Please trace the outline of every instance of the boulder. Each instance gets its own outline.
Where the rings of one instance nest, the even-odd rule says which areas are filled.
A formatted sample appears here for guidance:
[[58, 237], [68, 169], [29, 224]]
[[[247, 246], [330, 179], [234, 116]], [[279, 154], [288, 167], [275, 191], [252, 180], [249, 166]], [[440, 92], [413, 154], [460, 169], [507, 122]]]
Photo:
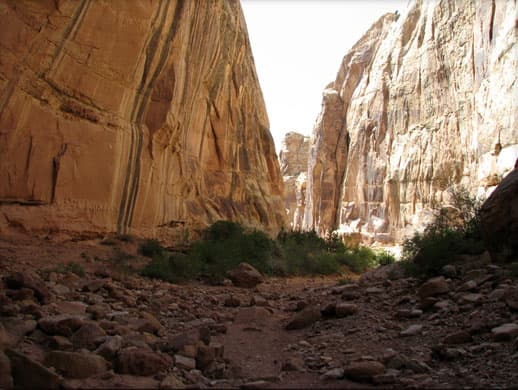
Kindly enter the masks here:
[[383, 374], [385, 370], [385, 366], [381, 363], [377, 361], [371, 360], [363, 360], [350, 363], [349, 365], [344, 368], [344, 374], [349, 378], [356, 381], [371, 381], [373, 377], [379, 375]]
[[27, 389], [58, 389], [62, 380], [60, 376], [51, 370], [24, 354], [11, 349], [7, 349], [6, 354], [9, 358], [11, 363], [12, 375], [15, 387]]
[[321, 312], [319, 308], [315, 306], [309, 306], [304, 309], [293, 316], [292, 318], [285, 327], [285, 329], [290, 330], [302, 329], [311, 325], [317, 321], [321, 319]]
[[75, 349], [79, 349], [84, 348], [90, 350], [94, 349], [103, 342], [106, 335], [105, 330], [99, 326], [96, 322], [88, 322], [83, 325], [72, 335], [71, 340]]
[[84, 324], [84, 317], [77, 315], [73, 315], [64, 314], [60, 315], [43, 317], [38, 322], [38, 327], [48, 334], [53, 335], [60, 335], [69, 337]]
[[9, 359], [4, 352], [0, 348], [0, 389], [11, 389], [13, 386], [13, 379], [11, 373], [11, 363]]
[[232, 270], [228, 272], [227, 276], [233, 283], [236, 287], [250, 288], [254, 287], [263, 281], [263, 277], [260, 272], [255, 269], [254, 267], [247, 263], [240, 263], [237, 268]]
[[505, 341], [514, 339], [514, 337], [518, 336], [518, 324], [514, 323], [508, 323], [491, 329], [491, 331], [493, 338], [497, 341]]
[[117, 373], [145, 376], [149, 376], [165, 370], [172, 365], [171, 359], [166, 355], [147, 350], [135, 348], [128, 348], [119, 352], [116, 362], [115, 369]]
[[60, 351], [53, 351], [48, 353], [44, 362], [46, 366], [53, 367], [60, 372], [67, 378], [74, 378], [78, 379], [85, 378], [101, 373], [106, 372], [109, 366], [107, 361], [101, 356], [90, 353], [84, 353]]
[[450, 289], [446, 280], [442, 275], [438, 277], [432, 278], [427, 281], [421, 285], [418, 291], [418, 295], [421, 300], [438, 295], [446, 293], [450, 291]]
[[338, 317], [343, 317], [348, 316], [354, 314], [358, 312], [358, 305], [351, 303], [347, 303], [341, 302], [336, 304], [335, 310], [337, 318]]
[[483, 204], [480, 211], [481, 223], [483, 235], [484, 243], [490, 254], [493, 261], [506, 261], [510, 262], [518, 259], [518, 169], [514, 168], [499, 184]]
[[24, 272], [18, 272], [4, 277], [4, 283], [7, 288], [14, 289], [18, 289], [27, 288], [33, 290], [36, 297], [41, 304], [46, 304], [50, 303], [51, 298], [51, 294], [44, 282], [35, 272], [29, 271]]

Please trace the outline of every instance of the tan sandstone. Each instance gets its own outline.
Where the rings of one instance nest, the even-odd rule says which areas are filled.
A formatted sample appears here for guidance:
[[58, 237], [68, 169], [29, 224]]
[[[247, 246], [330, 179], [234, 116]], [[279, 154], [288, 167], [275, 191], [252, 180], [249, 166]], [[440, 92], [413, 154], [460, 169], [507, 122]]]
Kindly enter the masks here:
[[49, 234], [57, 231], [84, 236], [107, 232], [127, 233], [173, 241], [187, 239], [189, 232], [223, 218], [275, 232], [284, 224], [282, 180], [240, 4], [237, 0], [213, 1], [71, 1], [16, 1], [0, 0], [0, 156], [0, 232], [13, 229]]
[[315, 126], [310, 148], [304, 228], [324, 232], [337, 229], [344, 233], [361, 233], [363, 240], [383, 242], [398, 241], [430, 221], [432, 203], [446, 204], [450, 203], [449, 186], [462, 184], [474, 194], [487, 196], [505, 174], [513, 169], [518, 152], [518, 123], [516, 70], [518, 66], [516, 23], [517, 3], [511, 0], [493, 1], [412, 1], [402, 14], [387, 14], [379, 19], [345, 56], [335, 80], [328, 85], [323, 94], [323, 107]]

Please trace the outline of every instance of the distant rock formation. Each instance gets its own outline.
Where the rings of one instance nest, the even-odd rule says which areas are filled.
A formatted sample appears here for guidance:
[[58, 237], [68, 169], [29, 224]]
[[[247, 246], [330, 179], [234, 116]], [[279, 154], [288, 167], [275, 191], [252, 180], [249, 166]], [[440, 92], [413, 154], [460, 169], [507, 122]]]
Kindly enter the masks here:
[[321, 233], [337, 229], [343, 232], [360, 232], [364, 239], [383, 242], [398, 241], [431, 220], [430, 206], [433, 202], [448, 203], [448, 186], [459, 183], [478, 195], [488, 195], [504, 174], [511, 170], [518, 155], [518, 99], [517, 4], [514, 0], [490, 1], [431, 1], [412, 1], [407, 10], [399, 16], [389, 13], [379, 19], [345, 56], [336, 78], [324, 91], [322, 111], [315, 126], [310, 150], [304, 228], [314, 228]]
[[309, 143], [309, 137], [295, 132], [289, 132], [284, 137], [279, 155], [281, 170], [285, 187], [285, 207], [289, 222], [291, 228], [296, 230], [302, 228], [305, 205], [305, 199]]
[[11, 227], [34, 232], [62, 232], [86, 235], [114, 231], [170, 240], [183, 236], [187, 230], [202, 227], [219, 219], [228, 219], [274, 232], [285, 223], [283, 185], [265, 108], [255, 69], [243, 15], [238, 1], [93, 1], [89, 0], [23, 1], [0, 0], [0, 220], [0, 229]]

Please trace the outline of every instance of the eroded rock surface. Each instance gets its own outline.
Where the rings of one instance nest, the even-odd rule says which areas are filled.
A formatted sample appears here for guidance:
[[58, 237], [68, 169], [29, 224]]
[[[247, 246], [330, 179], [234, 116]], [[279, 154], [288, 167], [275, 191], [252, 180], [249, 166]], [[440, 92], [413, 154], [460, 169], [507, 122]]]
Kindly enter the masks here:
[[288, 221], [293, 229], [298, 229], [302, 228], [305, 205], [308, 157], [310, 141], [309, 137], [295, 132], [290, 132], [285, 135], [279, 156], [281, 171], [285, 187], [285, 206], [288, 217]]
[[435, 201], [444, 205], [450, 201], [447, 189], [452, 184], [463, 184], [474, 194], [487, 195], [507, 172], [512, 171], [518, 152], [518, 123], [516, 70], [518, 66], [516, 23], [517, 5], [515, 1], [412, 1], [402, 15], [388, 14], [379, 19], [345, 56], [335, 80], [328, 85], [323, 95], [323, 108], [315, 126], [310, 151], [304, 228], [315, 228], [321, 233], [337, 229], [345, 233], [361, 232], [364, 240], [397, 241], [431, 220], [430, 205]]
[[198, 2], [180, 0], [135, 2], [64, 1], [13, 2], [2, 0], [0, 4], [0, 33], [2, 37], [0, 71], [0, 228], [49, 233], [58, 231], [85, 236], [102, 232], [128, 233], [171, 240], [185, 239], [186, 231], [222, 219], [229, 219], [275, 232], [284, 223], [283, 186], [260, 87], [258, 83], [243, 15], [238, 1]]

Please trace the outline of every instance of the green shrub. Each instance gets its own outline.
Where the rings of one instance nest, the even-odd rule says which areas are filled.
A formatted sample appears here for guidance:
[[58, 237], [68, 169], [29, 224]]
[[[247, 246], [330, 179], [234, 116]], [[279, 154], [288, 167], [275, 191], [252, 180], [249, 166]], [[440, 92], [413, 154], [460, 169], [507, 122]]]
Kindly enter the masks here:
[[379, 250], [381, 251], [376, 252], [376, 261], [380, 266], [384, 266], [389, 265], [395, 263], [396, 259], [395, 258], [391, 253], [384, 250]]
[[58, 264], [52, 271], [59, 273], [73, 273], [77, 275], [78, 276], [83, 277], [85, 276], [85, 272], [83, 268], [79, 263], [74, 262], [70, 262], [66, 264], [62, 263]]
[[356, 273], [364, 273], [367, 269], [375, 267], [378, 264], [376, 254], [372, 249], [362, 246], [346, 250], [344, 253], [339, 255], [338, 260], [341, 264], [345, 265], [352, 271]]
[[470, 196], [469, 192], [462, 188], [456, 188], [449, 190], [452, 195], [454, 208], [436, 208], [434, 221], [426, 227], [423, 233], [416, 232], [413, 237], [404, 241], [402, 257], [405, 262], [412, 262], [412, 266], [406, 265], [407, 269], [415, 275], [432, 276], [438, 274], [444, 265], [451, 263], [459, 254], [470, 254], [474, 255], [483, 252], [484, 248], [481, 238], [480, 213], [481, 201]]
[[153, 256], [161, 254], [164, 250], [164, 249], [161, 245], [158, 240], [154, 239], [148, 239], [143, 242], [139, 247], [139, 253], [144, 256], [149, 257], [153, 257]]

